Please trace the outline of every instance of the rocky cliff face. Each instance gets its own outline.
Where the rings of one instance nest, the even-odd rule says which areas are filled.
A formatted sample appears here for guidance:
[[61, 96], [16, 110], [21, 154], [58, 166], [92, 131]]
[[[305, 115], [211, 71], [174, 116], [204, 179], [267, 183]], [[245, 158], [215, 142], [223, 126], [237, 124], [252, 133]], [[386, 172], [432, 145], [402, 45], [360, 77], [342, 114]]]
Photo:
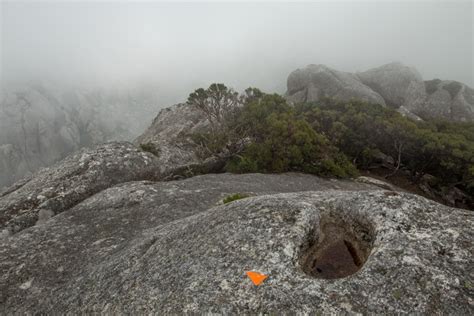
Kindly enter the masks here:
[[199, 149], [193, 140], [190, 138], [192, 133], [207, 131], [209, 127], [209, 122], [203, 113], [190, 106], [185, 103], [180, 103], [164, 109], [160, 111], [148, 129], [133, 142], [138, 146], [146, 146], [152, 149], [158, 157], [160, 174], [162, 179], [167, 180], [191, 176], [197, 173], [202, 173], [217, 172], [221, 170], [225, 162], [217, 157], [202, 158], [199, 154]]
[[[80, 313], [84, 312], [117, 313], [184, 312], [241, 313], [302, 312], [382, 314], [413, 313], [472, 314], [473, 236], [471, 228], [474, 220], [471, 212], [445, 207], [414, 195], [381, 190], [370, 185], [344, 181], [322, 180], [314, 176], [294, 174], [276, 175], [236, 175], [222, 174], [200, 176], [181, 181], [155, 182], [144, 181], [124, 183], [98, 193], [43, 223], [22, 231], [0, 243], [0, 255], [5, 259], [0, 266], [0, 312], [5, 313]], [[269, 276], [258, 288], [246, 276], [245, 271], [256, 271]], [[255, 196], [223, 205], [222, 198], [237, 191]]]
[[158, 153], [160, 161], [160, 171], [164, 174], [180, 167], [184, 168], [201, 163], [201, 161], [197, 155], [194, 147], [189, 140], [189, 134], [204, 130], [209, 124], [202, 112], [183, 103], [174, 105], [168, 108], [162, 109], [153, 121], [150, 127], [133, 142], [137, 145], [146, 144], [153, 146]]
[[84, 149], [68, 157], [59, 163], [49, 168], [42, 169], [31, 178], [17, 183], [8, 189], [0, 193], [0, 231], [2, 236], [7, 236], [34, 225], [68, 209], [76, 204], [98, 192], [119, 183], [135, 180], [154, 179], [158, 178], [159, 162], [152, 154], [139, 150], [131, 144], [126, 142], [113, 142], [101, 145], [93, 149]]
[[401, 113], [416, 119], [442, 118], [454, 121], [474, 121], [474, 90], [460, 82], [438, 80], [424, 81], [416, 69], [397, 63], [391, 63], [367, 71], [354, 74], [340, 72], [323, 65], [310, 65], [303, 69], [299, 69], [291, 73], [288, 78], [286, 95], [288, 100], [294, 102], [306, 102], [317, 101], [324, 97], [329, 97], [346, 101], [353, 98], [388, 106], [398, 109]]
[[402, 106], [408, 109], [412, 109], [422, 103], [425, 98], [425, 88], [423, 80], [421, 76], [415, 68], [405, 66], [399, 63], [392, 63], [363, 72], [357, 73], [357, 77], [361, 80], [361, 82], [379, 94], [384, 100], [387, 105], [396, 108]]
[[7, 186], [20, 179], [33, 173], [42, 167], [48, 166], [80, 148], [115, 139], [130, 140], [142, 131], [140, 123], [147, 122], [147, 108], [154, 106], [152, 96], [144, 94], [108, 94], [102, 91], [87, 91], [63, 89], [37, 84], [38, 85], [3, 86], [0, 97], [0, 188]]
[[[177, 105], [167, 110], [162, 110], [149, 129], [136, 140], [136, 144], [154, 144], [154, 155], [126, 142], [113, 142], [80, 151], [0, 193], [0, 313], [184, 313], [262, 313], [301, 312], [384, 314], [412, 313], [473, 314], [472, 293], [474, 257], [472, 226], [474, 221], [472, 212], [446, 207], [423, 198], [405, 193], [385, 183], [368, 178], [357, 181], [330, 180], [301, 174], [261, 175], [208, 174], [177, 181], [163, 181], [194, 167], [207, 167], [209, 163], [198, 158], [193, 147], [184, 140], [190, 132], [205, 129], [208, 124], [199, 113], [184, 105]], [[258, 288], [246, 276], [246, 271], [255, 271], [269, 276]], [[222, 199], [237, 192], [250, 196], [224, 205]]]
[[466, 85], [456, 81], [443, 81], [434, 79], [436, 80], [425, 81], [426, 98], [426, 102], [413, 109], [413, 112], [417, 112], [421, 116], [428, 118], [443, 118], [456, 121], [474, 121], [474, 90]]
[[386, 105], [384, 99], [376, 92], [362, 83], [356, 75], [335, 70], [323, 65], [310, 65], [305, 68], [296, 70], [289, 75], [287, 84], [288, 88], [287, 96], [289, 101], [296, 102], [306, 102], [318, 100], [324, 97], [333, 97], [345, 101], [355, 98], [363, 100], [368, 102]]

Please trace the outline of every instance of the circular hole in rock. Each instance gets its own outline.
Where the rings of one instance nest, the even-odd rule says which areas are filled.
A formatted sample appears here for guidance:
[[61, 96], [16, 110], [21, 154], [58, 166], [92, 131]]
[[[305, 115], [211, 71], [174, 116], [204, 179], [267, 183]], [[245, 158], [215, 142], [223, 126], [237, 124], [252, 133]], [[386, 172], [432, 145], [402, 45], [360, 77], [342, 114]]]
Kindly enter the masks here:
[[366, 261], [372, 249], [374, 237], [374, 230], [371, 224], [348, 218], [344, 219], [334, 216], [327, 216], [321, 218], [319, 230], [311, 232], [301, 250], [300, 263], [304, 272], [313, 277], [325, 279], [333, 279], [346, 277], [355, 273], [360, 270]]

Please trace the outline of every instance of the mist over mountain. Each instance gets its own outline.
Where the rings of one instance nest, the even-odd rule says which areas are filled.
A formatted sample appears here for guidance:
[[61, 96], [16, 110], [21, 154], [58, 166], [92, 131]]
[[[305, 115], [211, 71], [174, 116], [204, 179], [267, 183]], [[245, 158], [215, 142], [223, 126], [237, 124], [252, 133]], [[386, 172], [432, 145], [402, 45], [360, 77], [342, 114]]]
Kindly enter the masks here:
[[378, 1], [376, 6], [372, 2], [350, 1], [342, 2], [322, 1], [310, 3], [208, 3], [98, 2], [89, 1], [75, 2], [1, 1], [1, 68], [2, 80], [51, 80], [72, 85], [102, 86], [151, 84], [158, 87], [169, 103], [180, 102], [188, 91], [213, 82], [224, 82], [238, 90], [251, 86], [257, 86], [266, 91], [284, 93], [286, 75], [295, 69], [318, 61], [330, 67], [350, 72], [363, 71], [395, 60], [417, 68], [423, 77], [456, 80], [473, 87], [472, 1]]
[[158, 109], [158, 98], [155, 90], [143, 88], [135, 90], [113, 89], [78, 89], [59, 87], [42, 83], [29, 83], [18, 85], [4, 85], [0, 93], [0, 124], [1, 128], [0, 139], [0, 187], [8, 185], [36, 171], [40, 168], [48, 166], [80, 148], [112, 140], [131, 140], [141, 133], [144, 125], [150, 124], [151, 119]]
[[[409, 66], [415, 66], [425, 80], [439, 78], [459, 81], [472, 87], [472, 3], [468, 1], [411, 3], [382, 1], [375, 5], [361, 2], [271, 3], [142, 3], [1, 1], [1, 76], [0, 147], [2, 177], [0, 186], [8, 184], [82, 147], [114, 139], [130, 140], [143, 132], [159, 109], [185, 100], [190, 92], [213, 82], [223, 82], [239, 91], [253, 85], [267, 92], [286, 93], [288, 74], [304, 65], [320, 62], [331, 68], [356, 73], [394, 61], [400, 61]], [[449, 96], [434, 94], [439, 113], [445, 113]]]

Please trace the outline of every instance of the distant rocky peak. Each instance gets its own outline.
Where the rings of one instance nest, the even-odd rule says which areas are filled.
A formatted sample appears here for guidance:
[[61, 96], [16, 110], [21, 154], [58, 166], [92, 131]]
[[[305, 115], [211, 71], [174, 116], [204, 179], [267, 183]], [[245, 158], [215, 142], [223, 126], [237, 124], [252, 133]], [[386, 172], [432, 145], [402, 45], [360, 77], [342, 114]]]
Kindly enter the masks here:
[[326, 97], [347, 101], [351, 99], [357, 99], [394, 108], [404, 115], [425, 119], [440, 118], [455, 121], [474, 121], [474, 90], [463, 83], [450, 80], [443, 81], [438, 79], [424, 81], [421, 75], [415, 68], [399, 62], [394, 62], [354, 74], [335, 70], [323, 64], [311, 64], [304, 68], [293, 71], [288, 77], [286, 97], [291, 102], [297, 103], [302, 102], [314, 102]]

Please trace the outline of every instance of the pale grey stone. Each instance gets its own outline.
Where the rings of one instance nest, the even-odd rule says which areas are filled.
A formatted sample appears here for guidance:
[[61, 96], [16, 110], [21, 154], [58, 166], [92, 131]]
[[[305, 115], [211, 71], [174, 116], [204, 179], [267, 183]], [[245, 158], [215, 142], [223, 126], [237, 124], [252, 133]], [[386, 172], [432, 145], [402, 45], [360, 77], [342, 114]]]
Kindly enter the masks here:
[[[67, 211], [55, 216], [42, 225], [28, 228], [0, 242], [0, 257], [5, 258], [0, 265], [0, 313], [7, 313], [172, 313], [240, 313], [407, 314], [445, 314], [468, 315], [473, 313], [472, 290], [474, 250], [472, 246], [474, 217], [472, 212], [444, 206], [415, 195], [383, 190], [363, 183], [324, 180], [313, 176], [296, 174], [268, 175], [251, 174], [243, 175], [220, 174], [200, 176], [180, 181], [162, 182], [129, 182], [105, 190], [85, 200]], [[342, 278], [329, 280], [308, 274], [303, 265], [312, 244], [317, 246], [328, 232], [328, 223], [334, 226], [331, 238], [354, 241], [354, 249], [368, 253], [366, 258], [361, 257], [359, 271]], [[222, 197], [236, 192], [249, 193], [255, 196], [214, 207]], [[268, 279], [256, 288], [247, 277], [245, 271], [256, 271], [268, 275]]]

